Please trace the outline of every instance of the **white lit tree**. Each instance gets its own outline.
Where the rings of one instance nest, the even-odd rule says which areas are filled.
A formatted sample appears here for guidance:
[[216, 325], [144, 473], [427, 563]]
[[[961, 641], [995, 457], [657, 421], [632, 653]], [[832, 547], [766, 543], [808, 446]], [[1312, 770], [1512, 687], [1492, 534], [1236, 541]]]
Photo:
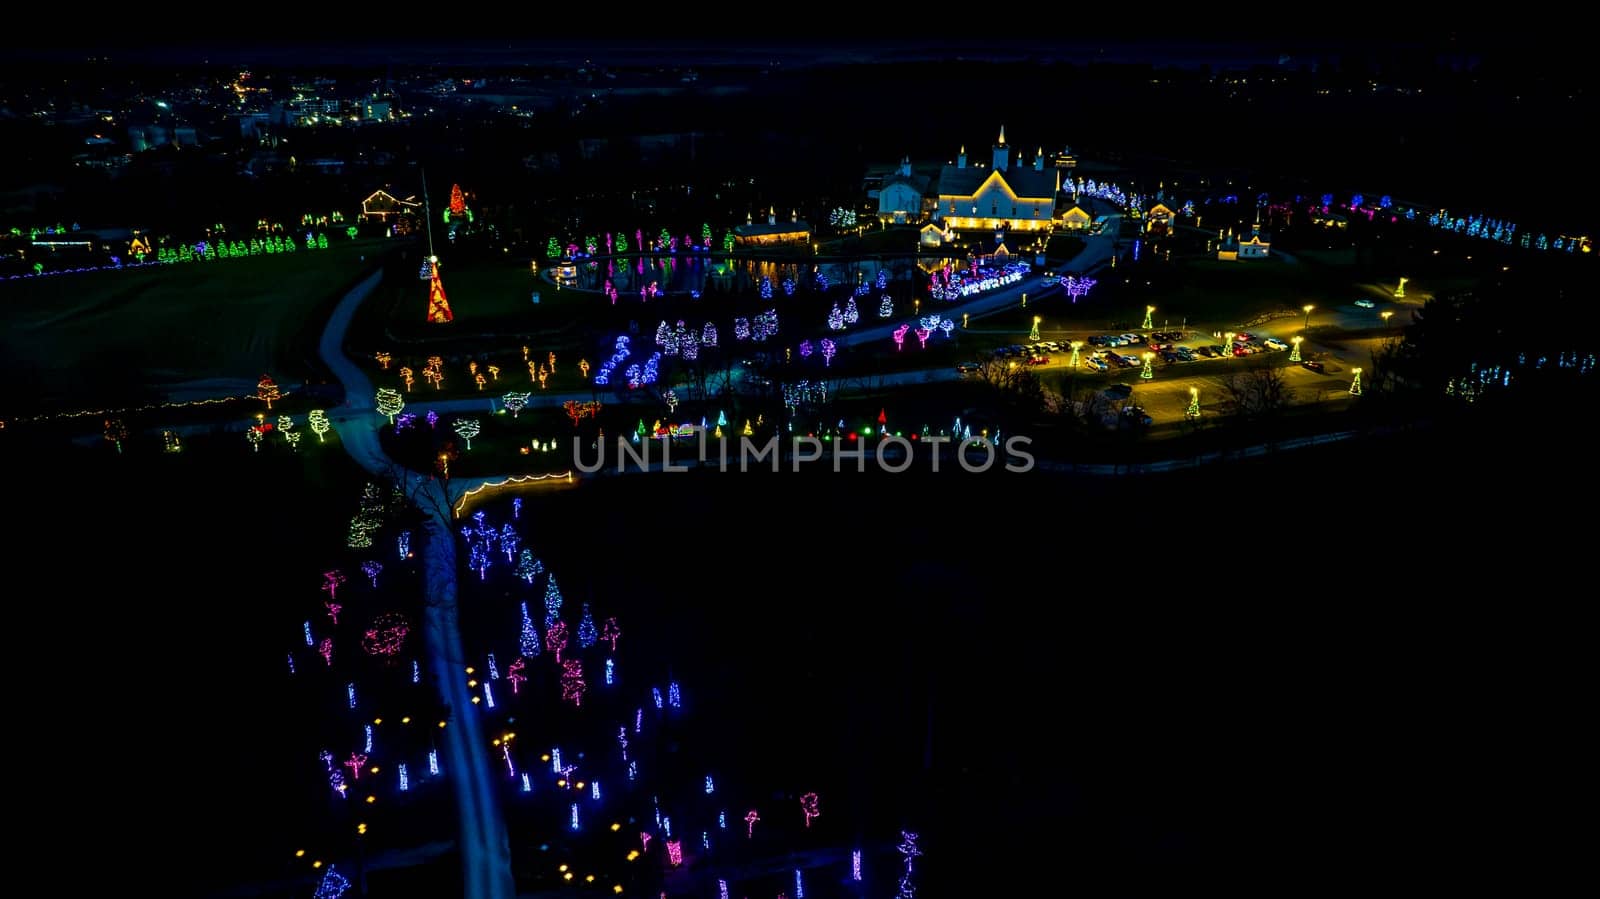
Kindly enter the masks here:
[[475, 419], [459, 419], [454, 422], [453, 427], [455, 433], [466, 441], [466, 449], [470, 451], [472, 438], [478, 436], [481, 430], [481, 424]]
[[507, 392], [502, 399], [502, 404], [504, 408], [512, 412], [514, 419], [526, 407], [531, 394], [526, 392]]
[[319, 443], [324, 441], [323, 435], [332, 428], [325, 409], [313, 409], [308, 414], [308, 424], [310, 428], [319, 438]]

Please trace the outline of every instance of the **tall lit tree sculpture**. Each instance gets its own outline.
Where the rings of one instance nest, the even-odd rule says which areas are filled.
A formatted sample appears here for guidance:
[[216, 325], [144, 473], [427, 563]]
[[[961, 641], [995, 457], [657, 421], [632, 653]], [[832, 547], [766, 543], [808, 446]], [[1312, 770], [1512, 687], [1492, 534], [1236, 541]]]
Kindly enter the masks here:
[[1201, 413], [1198, 397], [1198, 388], [1191, 386], [1189, 390], [1191, 398], [1185, 413], [1187, 419], [1199, 419]]
[[375, 407], [378, 412], [387, 416], [392, 427], [395, 418], [405, 407], [404, 399], [400, 392], [392, 388], [380, 388], [376, 391], [375, 402]]
[[1153, 328], [1153, 321], [1152, 317], [1156, 307], [1147, 304], [1146, 310], [1146, 314], [1141, 325], [1141, 329], [1148, 330]]
[[1350, 395], [1357, 396], [1362, 396], [1362, 383], [1361, 379], [1362, 367], [1353, 367], [1353, 379], [1349, 391]]
[[1153, 379], [1153, 372], [1152, 365], [1154, 354], [1146, 352], [1142, 355], [1143, 365], [1140, 375], [1141, 379]]
[[558, 621], [563, 602], [563, 598], [555, 579], [552, 573], [547, 579], [547, 585], [544, 600], [546, 610], [544, 625], [547, 630]]
[[588, 648], [594, 645], [598, 639], [598, 631], [588, 603], [582, 603], [582, 614], [577, 632], [579, 648]]
[[281, 393], [275, 382], [269, 375], [263, 374], [258, 382], [257, 389], [257, 398], [265, 403], [270, 412], [273, 402], [281, 398]]
[[529, 614], [527, 602], [522, 602], [521, 607], [521, 626], [519, 638], [519, 653], [525, 657], [535, 657], [540, 653], [541, 641], [540, 636], [534, 623]]
[[426, 321], [430, 323], [447, 323], [453, 320], [453, 313], [445, 293], [438, 271], [438, 265], [431, 267], [428, 306]]
[[325, 409], [313, 409], [308, 414], [308, 426], [319, 437], [319, 443], [324, 442], [324, 434], [332, 428]]
[[1028, 338], [1031, 341], [1037, 341], [1041, 340], [1040, 330], [1039, 326], [1041, 322], [1041, 316], [1034, 316], [1032, 320], [1032, 326]]
[[466, 211], [466, 206], [463, 193], [459, 184], [453, 184], [451, 188], [448, 210], [450, 214], [448, 218], [458, 218], [465, 215]]
[[1303, 340], [1302, 336], [1296, 336], [1291, 339], [1292, 347], [1292, 351], [1288, 361], [1295, 362], [1299, 362], [1303, 360], [1300, 352], [1300, 346]]

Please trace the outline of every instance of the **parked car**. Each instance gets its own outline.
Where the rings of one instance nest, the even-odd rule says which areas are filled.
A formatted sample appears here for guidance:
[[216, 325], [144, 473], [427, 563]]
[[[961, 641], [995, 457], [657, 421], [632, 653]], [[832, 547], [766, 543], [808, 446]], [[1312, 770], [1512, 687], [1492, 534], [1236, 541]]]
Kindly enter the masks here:
[[1080, 360], [1084, 366], [1103, 373], [1109, 370], [1109, 365], [1102, 359], [1090, 357], [1082, 357]]
[[1176, 347], [1174, 351], [1181, 361], [1187, 362], [1194, 360], [1194, 351], [1187, 347]]
[[1267, 338], [1263, 343], [1268, 348], [1277, 351], [1283, 351], [1288, 349], [1288, 344], [1277, 338]]
[[1140, 406], [1128, 406], [1123, 408], [1121, 415], [1127, 423], [1137, 425], [1148, 426], [1152, 424], [1152, 419], [1144, 411]]
[[1089, 337], [1087, 341], [1090, 346], [1104, 346], [1106, 341], [1105, 337], [1101, 335], [1094, 335]]
[[1247, 332], [1235, 333], [1234, 340], [1237, 342], [1248, 342], [1254, 340], [1255, 336]]
[[1355, 306], [1368, 309], [1375, 308], [1375, 303], [1372, 299], [1363, 298], [1355, 300]]
[[1325, 363], [1314, 360], [1306, 360], [1300, 364], [1305, 368], [1320, 373], [1325, 373]]
[[1136, 344], [1141, 343], [1143, 339], [1140, 335], [1131, 332], [1118, 335], [1129, 344]]
[[1027, 360], [1025, 364], [1034, 366], [1047, 364], [1051, 361], [1050, 357], [1041, 355], [1033, 355]]
[[964, 362], [956, 364], [956, 372], [963, 374], [976, 372], [980, 370], [980, 365], [976, 362]]

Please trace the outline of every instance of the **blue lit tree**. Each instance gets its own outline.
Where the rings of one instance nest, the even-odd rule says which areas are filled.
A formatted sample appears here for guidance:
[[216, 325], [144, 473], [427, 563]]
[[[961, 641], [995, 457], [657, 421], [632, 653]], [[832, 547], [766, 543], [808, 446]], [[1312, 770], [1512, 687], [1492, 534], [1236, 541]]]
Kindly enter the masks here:
[[577, 633], [580, 648], [587, 648], [593, 646], [598, 641], [598, 631], [588, 603], [582, 603], [582, 615]]
[[521, 625], [519, 637], [519, 652], [526, 657], [534, 657], [539, 654], [542, 641], [537, 629], [529, 614], [527, 603], [523, 602], [521, 606]]

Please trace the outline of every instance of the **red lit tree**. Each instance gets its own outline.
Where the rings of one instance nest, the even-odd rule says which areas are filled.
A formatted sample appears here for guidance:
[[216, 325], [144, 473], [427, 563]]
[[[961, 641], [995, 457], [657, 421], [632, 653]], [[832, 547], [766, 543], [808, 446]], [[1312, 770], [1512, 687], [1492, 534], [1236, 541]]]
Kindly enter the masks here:
[[272, 409], [272, 403], [281, 397], [280, 391], [274, 380], [269, 375], [263, 374], [257, 385], [257, 397], [266, 404], [268, 411]]
[[451, 190], [449, 204], [449, 211], [452, 218], [462, 216], [466, 210], [466, 206], [462, 190], [459, 184], [453, 184]]

